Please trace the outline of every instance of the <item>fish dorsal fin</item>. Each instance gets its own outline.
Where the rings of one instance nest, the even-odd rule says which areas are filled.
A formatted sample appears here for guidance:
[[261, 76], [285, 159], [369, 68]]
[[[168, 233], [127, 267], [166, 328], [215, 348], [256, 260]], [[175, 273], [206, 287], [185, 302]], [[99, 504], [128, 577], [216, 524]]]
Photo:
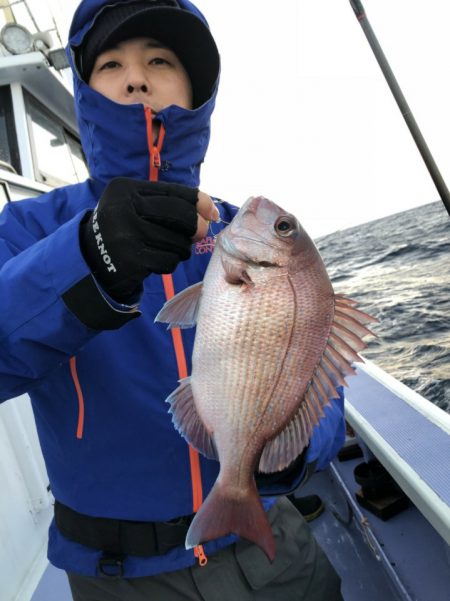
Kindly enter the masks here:
[[200, 282], [185, 289], [176, 295], [170, 300], [166, 302], [156, 317], [154, 322], [169, 323], [169, 329], [174, 328], [190, 328], [195, 326], [197, 322], [198, 311], [204, 282]]
[[364, 362], [358, 353], [368, 346], [364, 339], [370, 336], [376, 336], [366, 326], [366, 324], [379, 321], [366, 313], [356, 309], [356, 302], [341, 295], [335, 295], [335, 312], [329, 338], [316, 372], [317, 376], [325, 387], [325, 391], [328, 395], [328, 399], [333, 398], [335, 391], [331, 389], [330, 384], [334, 387], [347, 385], [344, 377], [350, 375], [355, 375], [356, 371], [351, 364], [355, 362]]
[[347, 386], [345, 377], [349, 375], [355, 375], [356, 371], [352, 366], [352, 362], [364, 362], [358, 353], [367, 346], [362, 338], [375, 335], [364, 326], [369, 323], [378, 321], [369, 315], [356, 309], [356, 302], [339, 295], [335, 299], [335, 314], [328, 339], [322, 356], [318, 364], [299, 404], [299, 408], [285, 428], [273, 439], [267, 443], [263, 451], [258, 468], [260, 472], [267, 473], [279, 471], [284, 469], [297, 458], [309, 442], [313, 428], [324, 415], [323, 408], [328, 405], [331, 399], [338, 398], [337, 386]]
[[190, 380], [190, 378], [186, 378], [181, 380], [179, 385], [165, 401], [171, 405], [169, 411], [172, 415], [172, 420], [174, 425], [177, 430], [187, 441], [194, 448], [208, 458], [217, 460], [218, 458], [214, 442], [212, 436], [208, 431], [198, 415], [194, 402]]
[[338, 394], [330, 380], [321, 367], [311, 380], [297, 411], [284, 430], [276, 437], [267, 443], [262, 454], [259, 465], [259, 472], [269, 473], [283, 470], [298, 457], [309, 442], [313, 428], [324, 415], [323, 407], [327, 404], [329, 398], [337, 398]]
[[347, 386], [345, 378], [350, 375], [355, 375], [356, 372], [352, 364], [356, 362], [364, 362], [358, 353], [368, 346], [363, 338], [374, 335], [365, 325], [378, 320], [365, 313], [356, 309], [356, 302], [341, 295], [335, 295], [335, 311], [329, 337], [322, 356], [315, 371], [305, 397], [312, 401], [317, 399], [322, 407], [328, 404], [329, 400], [337, 397], [337, 386]]
[[312, 432], [311, 419], [303, 402], [299, 409], [283, 431], [265, 445], [263, 452], [260, 459], [258, 470], [263, 473], [271, 473], [283, 470], [299, 456], [308, 443]]

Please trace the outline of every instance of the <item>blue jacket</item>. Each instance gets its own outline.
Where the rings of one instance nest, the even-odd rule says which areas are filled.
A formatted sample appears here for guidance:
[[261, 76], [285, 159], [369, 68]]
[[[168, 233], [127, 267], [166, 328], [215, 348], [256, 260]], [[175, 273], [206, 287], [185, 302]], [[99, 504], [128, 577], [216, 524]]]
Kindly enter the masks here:
[[[83, 183], [58, 189], [37, 198], [8, 204], [0, 215], [0, 397], [1, 401], [29, 392], [54, 497], [78, 512], [99, 517], [144, 521], [164, 521], [192, 513], [193, 505], [188, 446], [174, 428], [164, 399], [177, 387], [178, 371], [171, 335], [162, 324], [154, 324], [154, 317], [166, 300], [161, 276], [152, 275], [146, 280], [138, 312], [109, 300], [96, 284], [80, 251], [78, 233], [80, 220], [95, 207], [106, 185], [115, 176], [149, 179], [149, 155], [144, 108], [140, 105], [121, 106], [99, 95], [78, 78], [74, 68], [75, 99], [82, 143], [88, 160], [91, 178]], [[172, 105], [157, 115], [166, 129], [159, 179], [198, 187], [200, 166], [209, 142], [211, 114], [215, 103], [216, 90], [209, 101], [192, 112]], [[284, 493], [298, 485], [304, 477], [305, 464], [315, 462], [320, 469], [332, 459], [343, 442], [344, 430], [342, 399], [337, 399], [326, 409], [327, 417], [316, 427], [301, 470], [286, 483], [274, 485], [265, 492]], [[68, 571], [94, 576], [100, 552], [80, 546], [63, 537], [52, 523], [49, 542], [49, 559], [53, 564]], [[194, 564], [194, 554], [180, 546], [162, 557], [147, 558], [127, 557], [124, 566], [124, 577], [138, 577], [181, 568]], [[191, 259], [179, 265], [173, 276], [176, 292], [202, 279], [210, 257], [212, 237], [222, 227], [214, 224], [210, 239], [194, 245]], [[108, 0], [83, 0], [75, 14], [70, 34], [69, 49], [79, 44], [97, 12]], [[208, 493], [218, 475], [218, 463], [200, 458], [204, 496]], [[189, 367], [195, 331], [185, 330], [182, 334]], [[207, 555], [234, 539], [230, 537], [204, 545]], [[223, 219], [229, 223], [237, 209], [226, 203], [220, 206]], [[203, 18], [190, 2], [182, 0], [181, 5]], [[85, 402], [81, 406], [75, 383], [79, 382]]]

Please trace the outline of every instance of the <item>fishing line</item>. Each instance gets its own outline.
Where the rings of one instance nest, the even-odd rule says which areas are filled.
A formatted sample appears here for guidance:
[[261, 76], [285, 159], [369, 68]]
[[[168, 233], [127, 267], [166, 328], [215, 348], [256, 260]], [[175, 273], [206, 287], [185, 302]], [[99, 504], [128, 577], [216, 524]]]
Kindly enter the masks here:
[[[213, 229], [212, 228], [213, 223], [220, 224], [225, 224], [226, 226], [230, 225], [230, 222], [225, 221], [219, 214], [219, 220], [214, 222], [210, 221], [209, 230], [215, 239], [220, 232], [214, 233]], [[213, 203], [217, 205], [220, 205], [224, 204], [224, 201], [216, 198], [213, 198]]]
[[212, 220], [209, 225], [209, 231], [212, 236], [215, 240], [216, 239], [222, 229], [216, 232], [213, 231], [213, 224], [218, 224], [216, 225], [224, 224], [228, 226], [231, 223], [224, 221], [224, 220], [220, 218], [220, 220], [216, 222], [212, 222]]

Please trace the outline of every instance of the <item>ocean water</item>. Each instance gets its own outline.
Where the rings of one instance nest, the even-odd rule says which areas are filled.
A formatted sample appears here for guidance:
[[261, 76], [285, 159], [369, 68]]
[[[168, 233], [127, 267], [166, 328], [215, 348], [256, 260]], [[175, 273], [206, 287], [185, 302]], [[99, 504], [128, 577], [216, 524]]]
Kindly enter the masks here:
[[371, 328], [379, 337], [361, 354], [450, 414], [450, 219], [442, 203], [439, 201], [325, 236], [315, 241], [325, 262], [336, 292], [345, 294], [359, 303], [358, 307], [376, 317], [380, 321]]

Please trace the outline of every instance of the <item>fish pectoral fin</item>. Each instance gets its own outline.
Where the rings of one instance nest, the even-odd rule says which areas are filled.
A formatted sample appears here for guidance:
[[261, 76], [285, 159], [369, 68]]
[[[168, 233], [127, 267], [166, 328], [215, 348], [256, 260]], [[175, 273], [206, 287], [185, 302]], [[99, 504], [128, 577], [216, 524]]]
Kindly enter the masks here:
[[303, 400], [300, 407], [286, 427], [273, 439], [267, 442], [260, 459], [258, 470], [263, 473], [271, 473], [281, 471], [290, 465], [302, 452], [307, 445], [311, 436], [313, 424], [305, 405], [305, 401]]
[[177, 327], [182, 329], [196, 326], [198, 313], [203, 286], [203, 282], [200, 282], [185, 289], [170, 300], [166, 302], [155, 318], [155, 322], [168, 323], [169, 329]]
[[185, 438], [188, 443], [198, 451], [209, 459], [218, 460], [218, 456], [215, 444], [212, 436], [208, 431], [197, 412], [195, 405], [190, 381], [190, 377], [180, 380], [180, 385], [166, 400], [170, 405], [169, 411], [172, 415], [172, 420], [177, 431]]

